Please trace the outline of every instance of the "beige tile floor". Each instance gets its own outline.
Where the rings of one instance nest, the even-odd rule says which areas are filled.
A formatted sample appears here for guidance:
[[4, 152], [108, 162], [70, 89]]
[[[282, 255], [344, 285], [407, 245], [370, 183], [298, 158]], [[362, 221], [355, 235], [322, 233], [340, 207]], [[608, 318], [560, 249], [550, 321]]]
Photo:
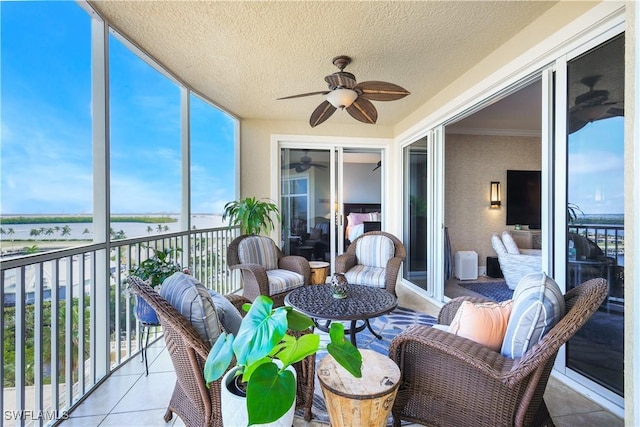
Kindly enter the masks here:
[[[184, 426], [181, 420], [176, 417], [168, 423], [164, 423], [163, 417], [175, 383], [175, 374], [162, 339], [151, 345], [148, 351], [150, 364], [148, 377], [144, 371], [144, 365], [139, 358], [135, 358], [113, 374], [82, 402], [80, 406], [71, 413], [69, 419], [61, 423], [62, 427], [73, 427], [78, 426], [123, 427]], [[624, 426], [624, 421], [551, 377], [545, 396], [546, 401], [554, 421], [558, 427], [596, 427], [604, 426], [611, 427]], [[434, 315], [438, 309], [425, 302], [421, 302], [409, 291], [398, 289], [400, 305]], [[294, 427], [327, 427], [324, 423], [308, 422], [301, 419], [295, 418]]]

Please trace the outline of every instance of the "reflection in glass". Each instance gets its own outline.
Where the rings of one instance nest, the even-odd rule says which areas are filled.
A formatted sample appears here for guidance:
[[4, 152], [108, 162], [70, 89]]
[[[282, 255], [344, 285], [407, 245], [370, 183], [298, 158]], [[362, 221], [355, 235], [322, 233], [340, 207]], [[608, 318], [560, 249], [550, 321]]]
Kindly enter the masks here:
[[567, 366], [616, 393], [623, 396], [624, 242], [624, 52], [624, 34], [568, 63], [568, 129], [567, 192], [568, 198], [567, 221], [568, 225], [567, 290], [595, 277], [604, 277], [608, 282], [610, 291], [608, 297], [598, 311], [567, 345]]
[[404, 156], [405, 168], [408, 172], [406, 176], [405, 188], [408, 188], [408, 194], [404, 202], [408, 208], [409, 216], [404, 226], [404, 241], [409, 243], [407, 247], [407, 259], [403, 266], [405, 278], [423, 289], [427, 288], [426, 276], [427, 270], [426, 264], [427, 258], [427, 175], [428, 171], [427, 160], [427, 139], [423, 138], [404, 148]]

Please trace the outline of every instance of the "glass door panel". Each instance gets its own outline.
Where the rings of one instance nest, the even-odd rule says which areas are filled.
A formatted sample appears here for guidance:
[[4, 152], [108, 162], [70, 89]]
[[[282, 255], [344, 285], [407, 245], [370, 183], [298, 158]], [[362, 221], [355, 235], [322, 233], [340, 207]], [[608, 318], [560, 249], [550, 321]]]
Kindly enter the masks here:
[[331, 196], [330, 175], [330, 150], [323, 150], [288, 148], [281, 148], [281, 192], [282, 250], [287, 255], [299, 255], [311, 260], [323, 260], [327, 258], [329, 253], [330, 231], [330, 223], [332, 216], [330, 201]]
[[427, 138], [425, 137], [411, 144], [404, 149], [404, 160], [406, 173], [405, 192], [405, 212], [410, 212], [404, 223], [404, 241], [409, 243], [407, 247], [407, 258], [403, 265], [404, 272], [403, 277], [423, 289], [427, 290], [427, 199], [428, 195], [427, 190], [428, 163], [427, 152]]
[[567, 290], [595, 277], [604, 277], [609, 283], [609, 295], [597, 312], [567, 344], [567, 366], [617, 394], [623, 394], [624, 279], [624, 34], [568, 62], [567, 161]]

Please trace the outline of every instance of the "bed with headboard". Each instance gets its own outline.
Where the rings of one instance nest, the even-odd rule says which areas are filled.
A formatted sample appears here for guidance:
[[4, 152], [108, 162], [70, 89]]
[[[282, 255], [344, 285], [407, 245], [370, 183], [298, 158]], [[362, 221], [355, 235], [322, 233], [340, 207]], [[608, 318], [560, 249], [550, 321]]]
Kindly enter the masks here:
[[345, 219], [344, 224], [345, 248], [352, 241], [362, 234], [369, 231], [379, 231], [381, 228], [381, 204], [369, 203], [344, 203], [343, 207], [343, 211]]

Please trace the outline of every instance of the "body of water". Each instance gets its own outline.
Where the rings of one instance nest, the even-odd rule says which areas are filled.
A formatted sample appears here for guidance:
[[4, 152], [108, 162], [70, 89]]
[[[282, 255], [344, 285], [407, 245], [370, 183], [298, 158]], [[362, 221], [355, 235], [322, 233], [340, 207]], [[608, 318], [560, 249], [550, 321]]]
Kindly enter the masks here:
[[[70, 240], [92, 240], [94, 223], [42, 223], [40, 224], [20, 224], [2, 225], [6, 233], [10, 229], [14, 230], [12, 234], [6, 234], [1, 237], [3, 241], [22, 240], [37, 240], [41, 241], [65, 239]], [[115, 233], [124, 233], [124, 238], [131, 238], [149, 236], [156, 234], [180, 231], [180, 215], [156, 215], [151, 214], [143, 216], [158, 217], [169, 217], [175, 219], [175, 222], [157, 223], [127, 222], [112, 222], [111, 227]], [[193, 215], [191, 219], [191, 228], [201, 229], [222, 227], [228, 225], [222, 222], [222, 215]], [[33, 229], [45, 231], [36, 236], [30, 235]], [[67, 225], [70, 229], [69, 234], [62, 235], [62, 229]], [[136, 215], [126, 215], [130, 217]]]

